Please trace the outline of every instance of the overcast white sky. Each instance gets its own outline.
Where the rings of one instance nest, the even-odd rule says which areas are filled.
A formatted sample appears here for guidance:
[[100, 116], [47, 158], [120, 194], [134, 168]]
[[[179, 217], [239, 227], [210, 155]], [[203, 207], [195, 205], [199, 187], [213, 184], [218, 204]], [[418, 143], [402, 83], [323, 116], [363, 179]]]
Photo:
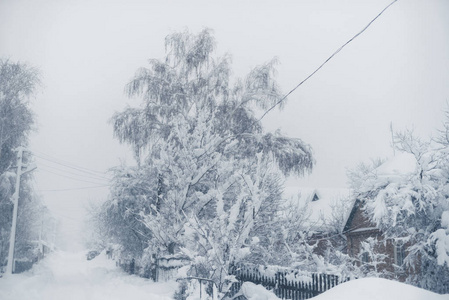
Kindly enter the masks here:
[[[96, 173], [82, 179], [77, 170], [64, 168], [61, 164], [78, 166], [102, 172], [119, 163], [121, 158], [132, 164], [128, 150], [112, 138], [112, 127], [107, 123], [114, 112], [135, 101], [124, 97], [123, 89], [138, 67], [145, 66], [148, 58], [162, 58], [164, 51], [164, 37], [172, 32], [187, 29], [195, 33], [205, 27], [214, 29], [219, 54], [232, 53], [235, 76], [242, 76], [255, 66], [276, 56], [280, 61], [278, 68], [278, 81], [285, 92], [294, 87], [339, 47], [361, 29], [391, 1], [379, 0], [216, 1], [140, 1], [0, 0], [0, 57], [29, 63], [41, 70], [43, 87], [32, 104], [38, 119], [38, 132], [31, 137], [30, 149], [43, 158], [37, 157], [36, 186], [50, 207], [66, 228], [78, 228], [86, 200], [99, 201], [107, 196], [107, 188], [73, 190], [105, 183]], [[267, 130], [280, 128], [287, 135], [301, 138], [313, 147], [317, 165], [311, 176], [301, 180], [289, 180], [288, 184], [312, 187], [344, 187], [346, 183], [346, 170], [361, 161], [392, 155], [389, 126], [391, 121], [395, 129], [413, 128], [423, 137], [430, 136], [440, 127], [449, 96], [449, 0], [399, 0], [363, 34], [341, 52], [315, 76], [291, 95], [283, 111], [271, 113], [264, 120]]]

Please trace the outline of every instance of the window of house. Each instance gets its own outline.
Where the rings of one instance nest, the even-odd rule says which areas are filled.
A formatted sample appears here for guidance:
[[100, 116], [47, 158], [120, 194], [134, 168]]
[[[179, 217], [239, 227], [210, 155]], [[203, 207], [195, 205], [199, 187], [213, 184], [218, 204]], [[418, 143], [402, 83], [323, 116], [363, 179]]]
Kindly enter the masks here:
[[394, 245], [394, 252], [395, 264], [399, 266], [401, 266], [404, 264], [405, 254], [405, 247], [403, 243], [401, 242], [396, 242]]
[[362, 263], [368, 263], [369, 261], [369, 254], [363, 246], [362, 242], [359, 246], [359, 259], [360, 259]]
[[368, 263], [369, 261], [369, 256], [368, 251], [367, 253], [366, 251], [362, 253], [361, 256], [361, 261], [364, 263]]

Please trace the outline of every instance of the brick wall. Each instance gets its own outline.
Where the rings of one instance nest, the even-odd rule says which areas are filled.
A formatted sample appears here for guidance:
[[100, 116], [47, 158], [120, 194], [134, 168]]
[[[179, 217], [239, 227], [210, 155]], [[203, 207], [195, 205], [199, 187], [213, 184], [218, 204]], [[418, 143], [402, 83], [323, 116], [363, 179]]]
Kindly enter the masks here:
[[[390, 274], [388, 277], [394, 277], [402, 281], [404, 281], [408, 273], [395, 266], [395, 246], [393, 240], [385, 240], [380, 230], [376, 228], [375, 224], [372, 224], [364, 214], [361, 208], [361, 204], [359, 201], [356, 205], [345, 228], [347, 239], [347, 252], [351, 257], [358, 258], [360, 253], [361, 243], [371, 237], [378, 241], [377, 242], [373, 250], [377, 253], [386, 255], [385, 263], [378, 265], [378, 271], [384, 271]], [[404, 245], [405, 248], [411, 244], [409, 243]], [[357, 263], [361, 266], [361, 261]]]

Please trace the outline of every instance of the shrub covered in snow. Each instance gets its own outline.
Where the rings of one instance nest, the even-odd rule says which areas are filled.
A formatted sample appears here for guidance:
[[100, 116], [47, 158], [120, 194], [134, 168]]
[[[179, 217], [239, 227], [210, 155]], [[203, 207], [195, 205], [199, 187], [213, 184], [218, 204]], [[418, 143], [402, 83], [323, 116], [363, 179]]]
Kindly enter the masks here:
[[409, 274], [407, 281], [413, 284], [438, 292], [449, 292], [449, 230], [448, 226], [449, 204], [449, 142], [443, 135], [439, 142], [425, 142], [413, 135], [410, 130], [396, 135], [395, 144], [399, 152], [394, 158], [371, 167], [359, 168], [359, 172], [352, 173], [352, 184], [357, 198], [365, 202], [364, 209], [368, 217], [382, 232], [386, 239], [390, 239], [396, 242], [408, 243], [407, 255], [405, 261]]

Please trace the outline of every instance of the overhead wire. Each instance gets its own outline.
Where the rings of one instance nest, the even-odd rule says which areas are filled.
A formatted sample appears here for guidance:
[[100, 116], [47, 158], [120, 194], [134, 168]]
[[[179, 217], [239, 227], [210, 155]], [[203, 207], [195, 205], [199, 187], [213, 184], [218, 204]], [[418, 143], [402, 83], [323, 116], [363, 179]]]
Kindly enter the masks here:
[[77, 181], [89, 183], [94, 184], [105, 184], [105, 182], [96, 182], [82, 179], [74, 177], [69, 175], [63, 174], [46, 169], [47, 168], [40, 167], [39, 169], [45, 172], [49, 173], [62, 177], [69, 179], [71, 179]]
[[97, 186], [90, 186], [74, 188], [60, 189], [55, 189], [37, 190], [40, 192], [58, 192], [67, 191], [80, 190], [93, 189], [109, 187], [111, 185], [99, 185]]
[[298, 84], [279, 100], [262, 114], [262, 116], [258, 119], [256, 123], [260, 122], [265, 116], [277, 106], [279, 105], [290, 95], [303, 84], [314, 75], [336, 55], [344, 48], [350, 43], [354, 40], [370, 27], [382, 14], [398, 0], [394, 0], [389, 4], [369, 22], [365, 27], [346, 42], [335, 51], [317, 68]]
[[36, 157], [58, 165], [70, 169], [75, 170], [85, 175], [87, 175], [91, 177], [95, 177], [95, 178], [104, 180], [108, 180], [111, 179], [105, 176], [98, 175], [88, 172], [82, 170], [75, 167], [59, 163], [36, 155]]
[[111, 178], [107, 177], [107, 173], [105, 172], [96, 171], [94, 170], [79, 166], [70, 162], [55, 158], [51, 156], [38, 151], [33, 151], [33, 155], [37, 157], [48, 161], [62, 166], [88, 174], [90, 174], [93, 176], [100, 177], [105, 179], [109, 179]]
[[71, 188], [49, 189], [35, 189], [39, 192], [60, 192], [104, 188], [109, 187], [111, 178], [107, 177], [105, 172], [101, 172], [85, 168], [77, 165], [71, 162], [65, 161], [51, 156], [42, 152], [33, 150], [32, 152], [35, 157], [42, 161], [38, 161], [37, 164], [41, 171], [65, 178], [75, 181], [88, 183], [93, 185]]
[[34, 155], [36, 153], [58, 162], [62, 162], [66, 164], [72, 165], [80, 169], [83, 169], [89, 172], [104, 174], [105, 172], [95, 170], [79, 166], [74, 163], [70, 161], [59, 158], [57, 158], [43, 152], [35, 150], [33, 150]]
[[83, 174], [74, 172], [61, 168], [60, 168], [41, 162], [36, 163], [41, 167], [42, 166], [58, 171], [62, 172], [75, 176], [84, 177], [82, 178], [87, 178], [95, 180], [103, 181], [107, 181], [109, 180], [103, 177], [90, 176], [89, 174]]

